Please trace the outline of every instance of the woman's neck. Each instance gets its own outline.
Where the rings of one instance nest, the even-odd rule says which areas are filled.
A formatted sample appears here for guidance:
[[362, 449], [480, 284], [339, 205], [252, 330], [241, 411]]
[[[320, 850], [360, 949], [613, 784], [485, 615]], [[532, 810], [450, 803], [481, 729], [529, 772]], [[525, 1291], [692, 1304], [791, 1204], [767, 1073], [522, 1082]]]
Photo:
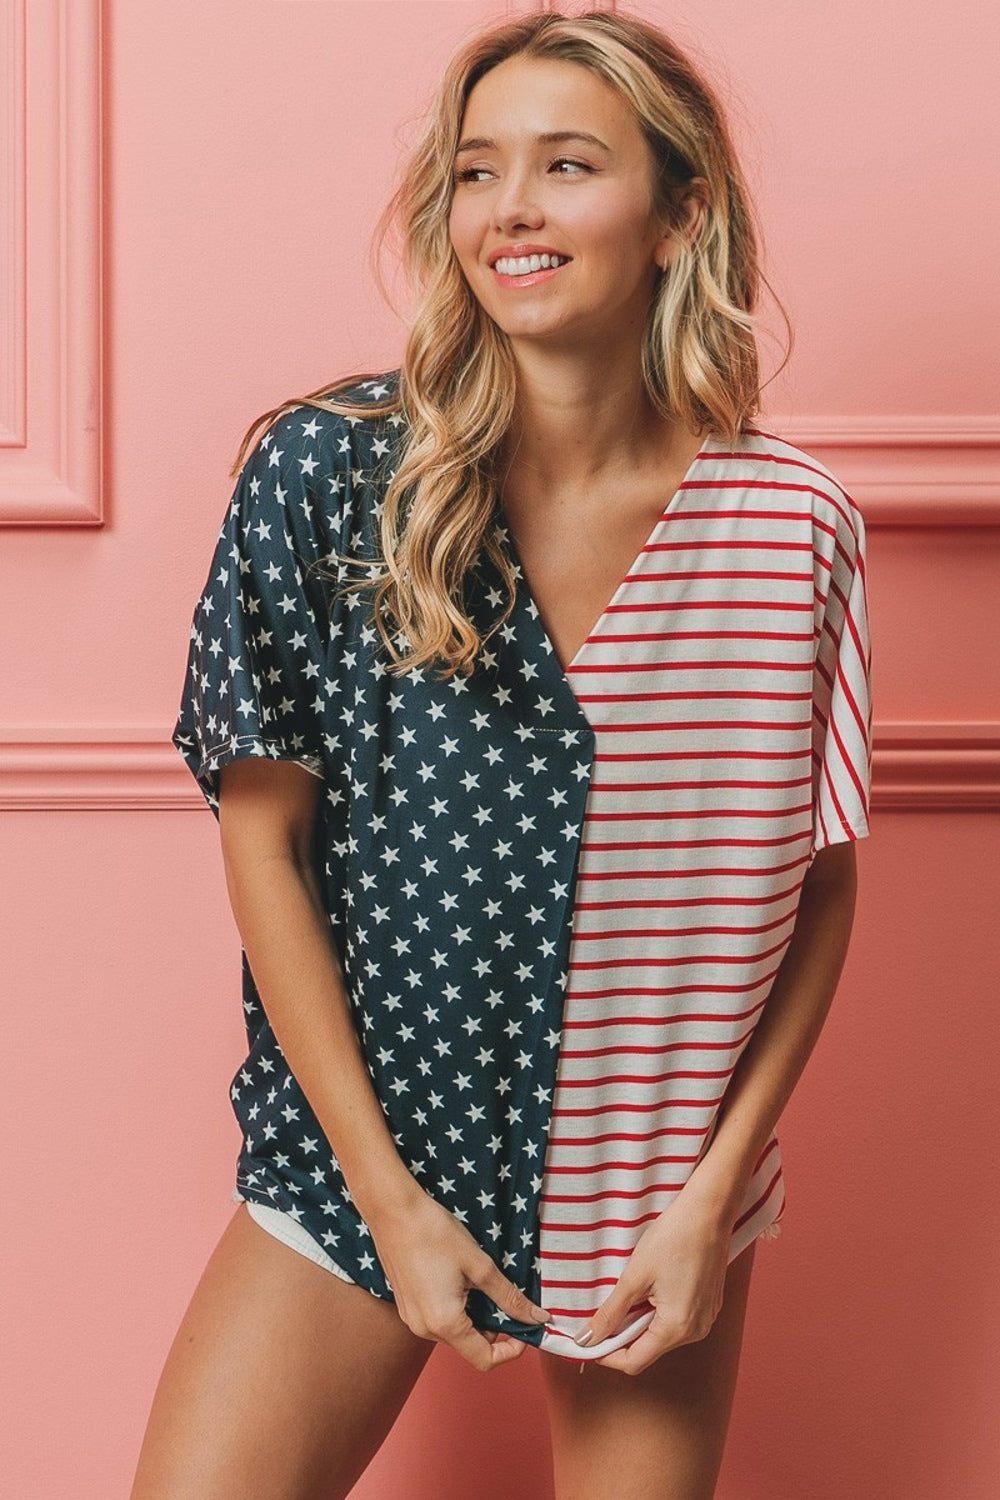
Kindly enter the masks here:
[[561, 359], [518, 356], [517, 391], [514, 419], [502, 453], [501, 474], [527, 474], [546, 489], [579, 489], [617, 474], [632, 475], [648, 466], [656, 467], [690, 448], [694, 433], [662, 417], [650, 403], [634, 352], [628, 361]]

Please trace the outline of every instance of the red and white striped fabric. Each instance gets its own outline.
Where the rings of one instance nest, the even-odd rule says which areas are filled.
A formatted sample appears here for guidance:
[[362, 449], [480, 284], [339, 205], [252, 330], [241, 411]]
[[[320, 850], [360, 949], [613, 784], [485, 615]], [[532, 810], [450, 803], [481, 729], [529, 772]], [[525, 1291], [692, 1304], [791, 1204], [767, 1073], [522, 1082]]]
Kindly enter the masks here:
[[[581, 846], [559, 1062], [542, 1191], [540, 1243], [541, 1302], [554, 1313], [540, 1347], [563, 1355], [616, 1282], [644, 1227], [667, 1208], [707, 1149], [728, 1080], [757, 1022], [791, 936], [802, 882], [816, 849], [867, 834], [871, 731], [863, 521], [850, 497], [821, 463], [771, 433], [746, 428], [736, 449], [710, 436], [625, 579], [565, 674], [597, 737]], [[785, 1203], [780, 1148], [773, 1133], [757, 1163], [731, 1239], [730, 1260], [761, 1233], [774, 1234]], [[573, 1356], [595, 1359], [633, 1340], [653, 1317], [647, 1304], [618, 1334]]]

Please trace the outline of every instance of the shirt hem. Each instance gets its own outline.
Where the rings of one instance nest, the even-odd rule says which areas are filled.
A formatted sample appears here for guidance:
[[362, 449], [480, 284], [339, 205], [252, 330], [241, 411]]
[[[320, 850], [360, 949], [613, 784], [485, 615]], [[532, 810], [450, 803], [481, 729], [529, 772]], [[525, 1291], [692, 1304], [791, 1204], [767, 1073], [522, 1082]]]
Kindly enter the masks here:
[[840, 843], [853, 842], [870, 836], [870, 828], [869, 823], [866, 819], [852, 824], [835, 824], [830, 827], [827, 834], [814, 842], [812, 852], [814, 854], [827, 847]]
[[324, 778], [325, 772], [322, 757], [313, 752], [294, 749], [282, 741], [255, 735], [231, 737], [218, 746], [203, 750], [195, 774], [198, 779], [215, 774], [225, 765], [237, 759], [252, 758], [263, 758], [292, 761], [301, 765], [318, 778]]
[[[578, 1361], [600, 1359], [634, 1342], [652, 1323], [656, 1312], [647, 1310], [618, 1332], [597, 1344], [581, 1348], [570, 1334], [564, 1333], [549, 1325], [545, 1327], [539, 1347], [543, 1352]], [[731, 1240], [728, 1259], [729, 1264], [757, 1238], [773, 1240], [778, 1237], [785, 1208], [783, 1178], [779, 1175], [762, 1201], [735, 1227]]]

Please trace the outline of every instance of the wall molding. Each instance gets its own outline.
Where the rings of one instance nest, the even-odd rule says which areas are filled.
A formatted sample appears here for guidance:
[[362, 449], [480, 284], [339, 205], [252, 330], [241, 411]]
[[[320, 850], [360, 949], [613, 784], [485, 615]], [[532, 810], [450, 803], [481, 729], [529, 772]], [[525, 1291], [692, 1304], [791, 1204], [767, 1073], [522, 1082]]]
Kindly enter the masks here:
[[[8, 730], [0, 740], [0, 808], [10, 811], [118, 810], [123, 811], [186, 811], [205, 807], [204, 799], [164, 730], [102, 727], [92, 730], [24, 727]], [[874, 810], [981, 809], [1000, 807], [1000, 722], [883, 722], [877, 725], [874, 738], [872, 803]]]
[[884, 722], [875, 726], [871, 801], [874, 808], [933, 809], [1000, 807], [1000, 722], [938, 722], [934, 723]]
[[0, 448], [23, 447], [26, 439], [25, 381], [26, 371], [25, 208], [24, 203], [25, 157], [24, 128], [24, 0], [0, 0], [0, 328], [4, 329], [0, 342]]
[[908, 414], [895, 416], [834, 415], [795, 417], [761, 414], [758, 424], [809, 452], [833, 471], [858, 504], [869, 527], [979, 527], [1000, 525], [1000, 420], [993, 416]]
[[104, 728], [88, 737], [84, 731], [71, 729], [35, 729], [25, 725], [15, 737], [0, 739], [0, 808], [7, 810], [183, 810], [205, 805], [197, 786], [165, 732], [130, 728]]
[[101, 525], [101, 0], [0, 0], [0, 101], [0, 172], [0, 310], [5, 330], [0, 357], [0, 525]]

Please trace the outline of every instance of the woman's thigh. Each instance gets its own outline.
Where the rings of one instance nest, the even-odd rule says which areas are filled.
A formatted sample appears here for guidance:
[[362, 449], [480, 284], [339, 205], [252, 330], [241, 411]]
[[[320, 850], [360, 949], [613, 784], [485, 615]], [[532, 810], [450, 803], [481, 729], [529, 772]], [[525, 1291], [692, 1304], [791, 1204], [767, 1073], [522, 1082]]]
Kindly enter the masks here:
[[327, 1500], [346, 1495], [386, 1437], [434, 1346], [409, 1332], [392, 1304], [342, 1280], [268, 1234], [239, 1207], [206, 1267], [172, 1346], [155, 1395], [131, 1500]]
[[638, 1376], [549, 1354], [541, 1355], [552, 1435], [557, 1500], [712, 1500], [721, 1464], [735, 1388], [755, 1245], [751, 1244], [728, 1267], [722, 1308], [705, 1339], [670, 1350]]

